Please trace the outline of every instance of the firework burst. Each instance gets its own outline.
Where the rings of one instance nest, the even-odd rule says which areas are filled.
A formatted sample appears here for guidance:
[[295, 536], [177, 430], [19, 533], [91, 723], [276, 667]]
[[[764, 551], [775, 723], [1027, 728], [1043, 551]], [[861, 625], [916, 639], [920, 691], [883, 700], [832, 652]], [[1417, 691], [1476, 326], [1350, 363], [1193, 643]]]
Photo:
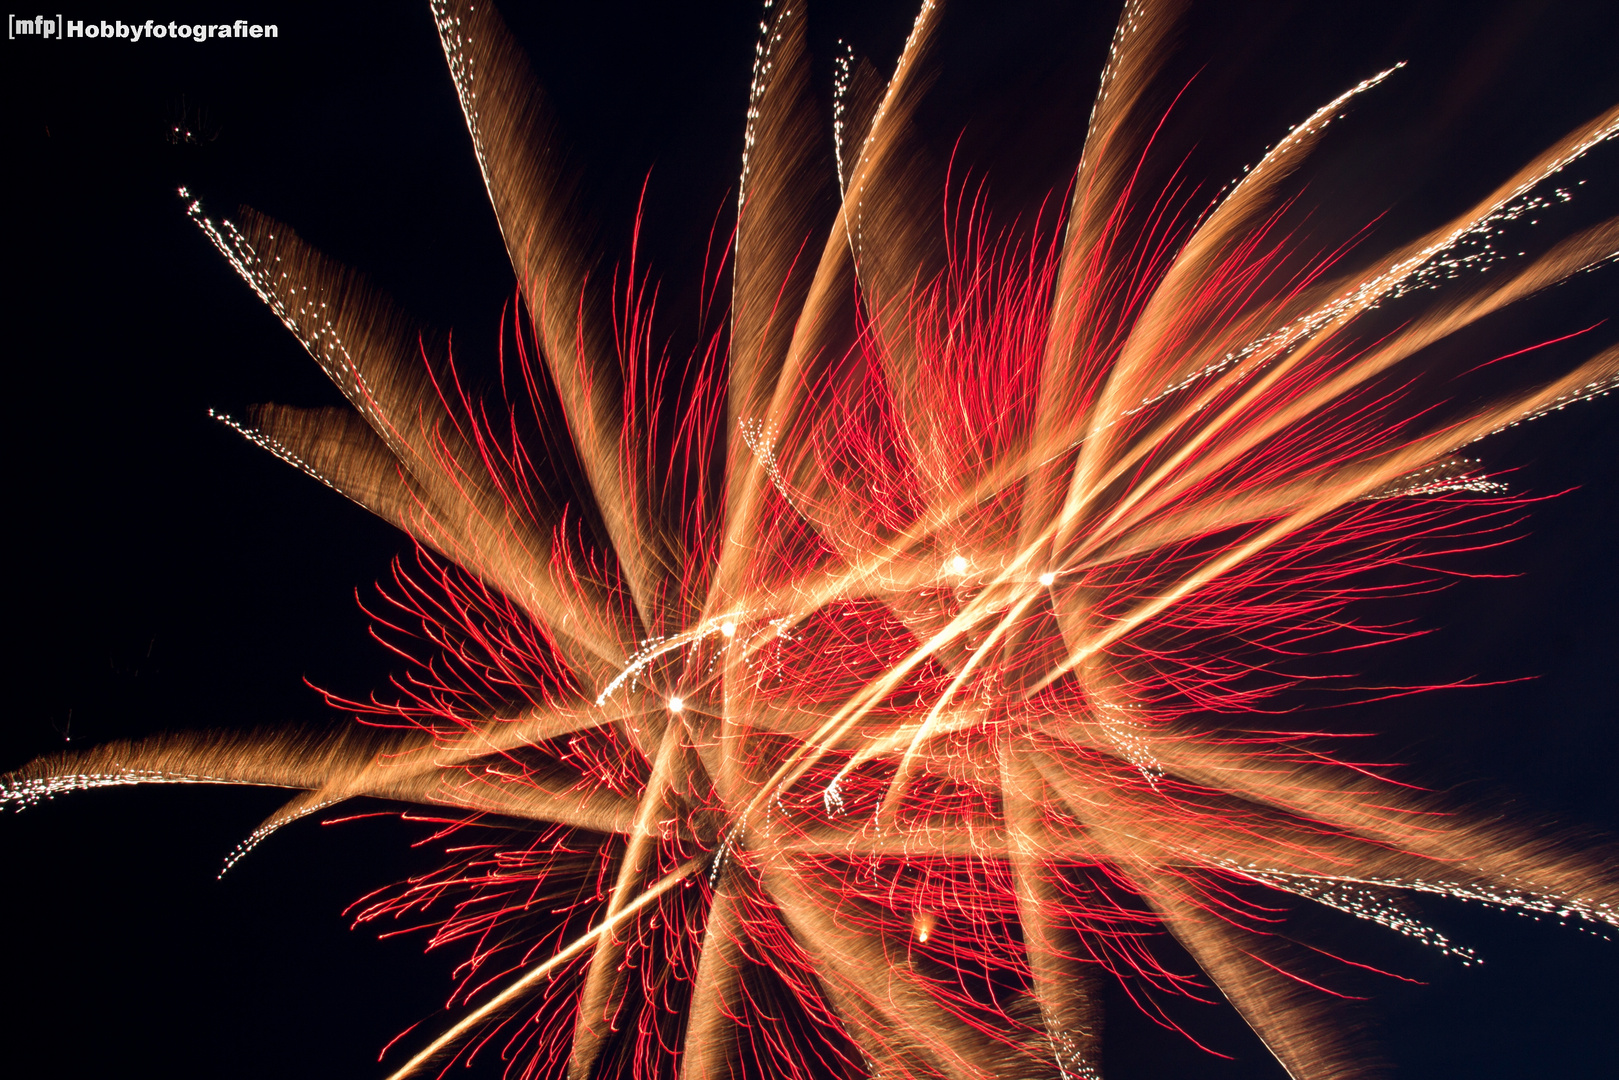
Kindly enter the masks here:
[[637, 270], [596, 273], [546, 104], [497, 16], [485, 6], [434, 0], [432, 12], [519, 288], [498, 358], [506, 399], [485, 403], [462, 386], [445, 342], [417, 328], [369, 284], [259, 214], [215, 220], [185, 191], [190, 218], [339, 386], [347, 409], [260, 408], [228, 425], [408, 533], [418, 546], [373, 613], [380, 636], [413, 667], [387, 695], [338, 705], [367, 721], [336, 733], [177, 735], [42, 759], [6, 777], [3, 799], [23, 805], [68, 790], [149, 782], [259, 784], [298, 791], [231, 859], [285, 824], [360, 796], [445, 808], [458, 855], [446, 868], [362, 900], [359, 918], [415, 917], [470, 949], [457, 993], [462, 1019], [414, 1048], [399, 1077], [493, 1046], [519, 1075], [1100, 1076], [1101, 983], [1112, 979], [1168, 1027], [1165, 998], [1203, 992], [1162, 946], [1172, 938], [1295, 1078], [1360, 1075], [1366, 1059], [1336, 1021], [1335, 960], [1279, 931], [1297, 898], [1379, 924], [1467, 961], [1471, 954], [1417, 917], [1401, 897], [1426, 892], [1619, 926], [1619, 887], [1604, 860], [1496, 819], [1476, 819], [1268, 717], [1299, 680], [1292, 659], [1402, 635], [1359, 617], [1360, 601], [1420, 584], [1419, 561], [1480, 542], [1522, 506], [1468, 452], [1480, 439], [1615, 386], [1619, 347], [1544, 382], [1441, 397], [1420, 392], [1431, 345], [1619, 253], [1619, 222], [1603, 222], [1387, 324], [1389, 306], [1491, 260], [1493, 230], [1543, 201], [1561, 172], [1619, 131], [1619, 108], [1574, 129], [1456, 219], [1379, 258], [1310, 252], [1287, 230], [1288, 179], [1337, 117], [1396, 70], [1372, 73], [1293, 128], [1208, 206], [1138, 185], [1156, 118], [1147, 103], [1181, 5], [1130, 1], [1120, 19], [1061, 218], [1022, 234], [997, 231], [969, 189], [922, 168], [914, 129], [940, 13], [925, 3], [888, 81], [854, 56], [839, 60], [829, 169], [800, 6], [768, 5], [755, 59], [734, 232], [704, 282], [732, 289], [695, 356], [676, 365], [654, 343], [651, 288]]

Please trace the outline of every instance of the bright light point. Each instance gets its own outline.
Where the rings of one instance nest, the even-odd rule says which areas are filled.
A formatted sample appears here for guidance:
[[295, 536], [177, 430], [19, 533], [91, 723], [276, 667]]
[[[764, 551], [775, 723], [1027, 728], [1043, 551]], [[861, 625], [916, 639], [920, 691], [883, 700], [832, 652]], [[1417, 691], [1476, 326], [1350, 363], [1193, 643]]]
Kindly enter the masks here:
[[729, 638], [735, 635], [736, 630], [736, 626], [734, 622], [727, 620], [720, 625], [720, 630], [723, 636]]
[[1052, 572], [1046, 572], [1039, 575], [1038, 582], [1043, 586], [1051, 586], [1055, 580], [1055, 574]]
[[678, 696], [671, 696], [668, 700], [668, 707], [671, 712], [678, 713], [682, 711], [684, 707], [684, 702], [682, 698]]
[[964, 556], [958, 555], [951, 558], [950, 565], [954, 573], [958, 574], [964, 574], [969, 566], [967, 560]]

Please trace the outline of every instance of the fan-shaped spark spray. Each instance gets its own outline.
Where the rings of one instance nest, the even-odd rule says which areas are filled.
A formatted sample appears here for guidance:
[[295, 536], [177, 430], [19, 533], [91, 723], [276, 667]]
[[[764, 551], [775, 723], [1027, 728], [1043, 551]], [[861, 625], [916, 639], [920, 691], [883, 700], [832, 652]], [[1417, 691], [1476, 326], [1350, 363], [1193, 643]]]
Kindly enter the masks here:
[[[594, 279], [576, 226], [578, 199], [543, 98], [496, 13], [480, 3], [434, 0], [431, 9], [521, 293], [512, 346], [500, 361], [513, 401], [491, 409], [465, 392], [445, 352], [367, 283], [259, 214], [216, 221], [187, 194], [194, 222], [340, 387], [348, 409], [261, 407], [231, 427], [407, 532], [419, 547], [375, 621], [419, 666], [394, 700], [345, 704], [373, 722], [328, 736], [281, 733], [176, 735], [45, 758], [5, 778], [4, 801], [24, 804], [68, 790], [147, 782], [261, 784], [300, 792], [249, 839], [358, 795], [449, 808], [465, 830], [515, 821], [524, 838], [465, 847], [454, 865], [366, 900], [362, 920], [450, 903], [434, 940], [472, 942], [457, 998], [472, 1007], [393, 1075], [494, 1045], [518, 1075], [1100, 1077], [1100, 980], [1114, 978], [1162, 1022], [1161, 995], [1196, 991], [1151, 942], [1167, 930], [1295, 1078], [1360, 1075], [1360, 1055], [1328, 1013], [1335, 973], [1319, 952], [1274, 932], [1285, 897], [1306, 898], [1469, 960], [1471, 955], [1405, 908], [1403, 893], [1434, 893], [1616, 926], [1613, 866], [1498, 819], [1481, 820], [1254, 717], [1288, 683], [1286, 656], [1360, 633], [1350, 612], [1369, 580], [1490, 528], [1518, 505], [1466, 450], [1494, 432], [1614, 387], [1619, 349], [1610, 348], [1556, 379], [1460, 409], [1415, 396], [1408, 376], [1429, 345], [1619, 252], [1619, 221], [1600, 224], [1369, 341], [1362, 316], [1478, 264], [1481, 238], [1544, 195], [1546, 182], [1619, 130], [1619, 108], [1574, 130], [1454, 221], [1351, 272], [1336, 251], [1301, 264], [1276, 230], [1284, 183], [1343, 109], [1396, 71], [1373, 74], [1296, 126], [1198, 218], [1144, 230], [1133, 211], [1158, 197], [1136, 189], [1151, 126], [1144, 104], [1181, 4], [1129, 0], [1118, 25], [1059, 233], [1014, 244], [957, 197], [943, 240], [910, 129], [940, 11], [926, 1], [887, 85], [852, 55], [838, 59], [835, 171], [823, 172], [802, 5], [767, 3], [748, 106], [727, 326], [682, 370], [653, 350], [644, 285]], [[557, 415], [567, 438], [535, 437]]]

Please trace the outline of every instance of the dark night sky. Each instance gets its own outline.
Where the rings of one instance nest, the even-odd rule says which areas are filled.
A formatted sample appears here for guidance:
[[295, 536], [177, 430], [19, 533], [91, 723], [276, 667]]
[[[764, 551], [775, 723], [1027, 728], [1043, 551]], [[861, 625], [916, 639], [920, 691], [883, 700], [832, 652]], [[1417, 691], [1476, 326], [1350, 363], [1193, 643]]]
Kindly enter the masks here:
[[[476, 377], [513, 284], [425, 5], [291, 6], [83, 8], [69, 18], [246, 18], [280, 25], [276, 42], [6, 42], [8, 477], [14, 542], [1, 770], [43, 752], [166, 729], [335, 721], [303, 680], [360, 696], [390, 672], [354, 601], [408, 545], [388, 527], [210, 421], [210, 406], [238, 414], [251, 402], [337, 403], [315, 366], [187, 222], [173, 188], [188, 183], [218, 215], [245, 203], [287, 221], [333, 256], [363, 268], [425, 322], [456, 329], [457, 353]], [[287, 829], [218, 882], [220, 860], [278, 801], [274, 792], [196, 787], [89, 792], [0, 820], [7, 958], [4, 1055], [50, 1058], [49, 1075], [380, 1077], [376, 1051], [409, 1023], [440, 1024], [452, 957], [348, 927], [340, 909], [363, 893], [433, 864], [410, 826], [390, 818]], [[1466, 206], [1555, 138], [1619, 99], [1618, 25], [1610, 2], [1204, 4], [1188, 19], [1168, 81], [1197, 76], [1164, 141], [1196, 177], [1221, 183], [1320, 103], [1398, 58], [1412, 65], [1358, 106], [1320, 151], [1305, 195], [1325, 236], [1387, 210], [1371, 246], [1392, 246]], [[1404, 612], [1438, 632], [1390, 653], [1357, 660], [1368, 681], [1534, 678], [1501, 687], [1440, 693], [1355, 710], [1346, 723], [1386, 733], [1383, 748], [1476, 802], [1618, 833], [1614, 522], [1619, 519], [1619, 398], [1609, 396], [1483, 444], [1482, 455], [1527, 494], [1567, 493], [1533, 507], [1521, 540], [1463, 567], [1516, 576], [1468, 579]], [[732, 199], [758, 6], [753, 3], [505, 6], [586, 166], [610, 253], [624, 250], [636, 193], [650, 168], [646, 240], [671, 335], [685, 332], [690, 282], [713, 214]], [[1365, 951], [1430, 984], [1387, 993], [1380, 1038], [1403, 1077], [1600, 1077], [1619, 1059], [1619, 943], [1509, 915], [1432, 902], [1427, 916], [1487, 960], [1473, 970], [1361, 933]], [[989, 174], [1000, 208], [1024, 211], [1073, 164], [1115, 11], [1111, 4], [961, 4], [949, 5], [927, 137], [946, 149], [965, 122], [964, 160]], [[1208, 1059], [1116, 1009], [1107, 1050], [1110, 1077], [1280, 1078], [1250, 1037], [1215, 1015], [1193, 1021], [1239, 1060]], [[1615, 313], [1616, 269], [1608, 266], [1461, 343], [1490, 356], [1595, 324]], [[904, 4], [816, 4], [811, 36], [824, 62], [841, 36], [889, 67], [911, 19]], [[1611, 145], [1573, 170], [1580, 197], [1541, 225], [1549, 240], [1619, 208], [1619, 151]], [[1567, 366], [1617, 336], [1609, 326], [1525, 363]], [[201, 145], [172, 145], [164, 135], [177, 122], [199, 129]]]

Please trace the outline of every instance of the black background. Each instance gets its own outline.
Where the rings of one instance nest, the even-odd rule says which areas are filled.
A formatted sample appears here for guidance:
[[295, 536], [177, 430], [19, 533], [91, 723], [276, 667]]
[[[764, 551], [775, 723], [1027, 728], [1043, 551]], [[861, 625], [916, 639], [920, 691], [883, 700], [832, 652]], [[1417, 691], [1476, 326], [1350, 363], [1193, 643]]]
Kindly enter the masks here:
[[[423, 321], [455, 329], [457, 354], [474, 376], [490, 354], [512, 280], [425, 5], [275, 6], [73, 10], [69, 18], [245, 19], [279, 24], [277, 41], [6, 42], [6, 424], [9, 649], [0, 769], [44, 752], [164, 729], [335, 721], [304, 680], [358, 697], [390, 672], [354, 601], [407, 545], [388, 527], [209, 420], [209, 406], [239, 414], [250, 402], [336, 403], [336, 391], [185, 219], [174, 187], [188, 183], [217, 216], [244, 202], [292, 224], [317, 247], [368, 272]], [[14, 1075], [382, 1076], [376, 1052], [409, 1023], [441, 1024], [452, 957], [348, 928], [340, 910], [363, 893], [433, 864], [407, 845], [421, 834], [393, 818], [287, 829], [217, 882], [220, 859], [278, 803], [275, 792], [194, 787], [92, 791], [0, 820], [0, 892], [7, 943], [4, 1070]], [[1217, 186], [1320, 103], [1398, 58], [1412, 65], [1361, 103], [1319, 151], [1305, 196], [1326, 236], [1385, 212], [1372, 246], [1391, 246], [1465, 208], [1556, 137], [1619, 99], [1609, 3], [1206, 4], [1187, 19], [1166, 85], [1195, 77], [1165, 136], [1166, 153]], [[1464, 567], [1514, 576], [1469, 579], [1404, 611], [1435, 634], [1357, 664], [1369, 683], [1526, 678], [1502, 687], [1435, 693], [1360, 709], [1351, 717], [1422, 777], [1490, 807], [1619, 832], [1613, 612], [1618, 401], [1610, 396], [1486, 442], [1480, 452], [1522, 492], [1541, 496], [1516, 542]], [[587, 169], [609, 252], [625, 253], [635, 198], [650, 169], [645, 237], [669, 335], [680, 343], [709, 225], [733, 200], [758, 5], [505, 5]], [[1378, 1039], [1409, 1077], [1604, 1077], [1619, 1058], [1619, 944], [1516, 916], [1430, 901], [1427, 916], [1487, 960], [1471, 969], [1395, 944], [1364, 948], [1429, 985], [1388, 984]], [[988, 172], [1001, 210], [1026, 210], [1073, 165], [1115, 13], [1110, 4], [950, 4], [925, 133], [946, 150], [965, 123], [964, 163]], [[1238, 1060], [1206, 1058], [1126, 1010], [1112, 1011], [1109, 1076], [1280, 1077], [1236, 1024], [1212, 1015], [1190, 1021]], [[1482, 358], [1592, 325], [1615, 313], [1612, 266], [1466, 338]], [[823, 85], [838, 37], [891, 66], [913, 12], [887, 4], [819, 4], [810, 17]], [[1619, 206], [1619, 154], [1610, 146], [1575, 168], [1577, 203], [1540, 225], [1549, 239]], [[1616, 336], [1608, 326], [1524, 363], [1567, 366]]]

